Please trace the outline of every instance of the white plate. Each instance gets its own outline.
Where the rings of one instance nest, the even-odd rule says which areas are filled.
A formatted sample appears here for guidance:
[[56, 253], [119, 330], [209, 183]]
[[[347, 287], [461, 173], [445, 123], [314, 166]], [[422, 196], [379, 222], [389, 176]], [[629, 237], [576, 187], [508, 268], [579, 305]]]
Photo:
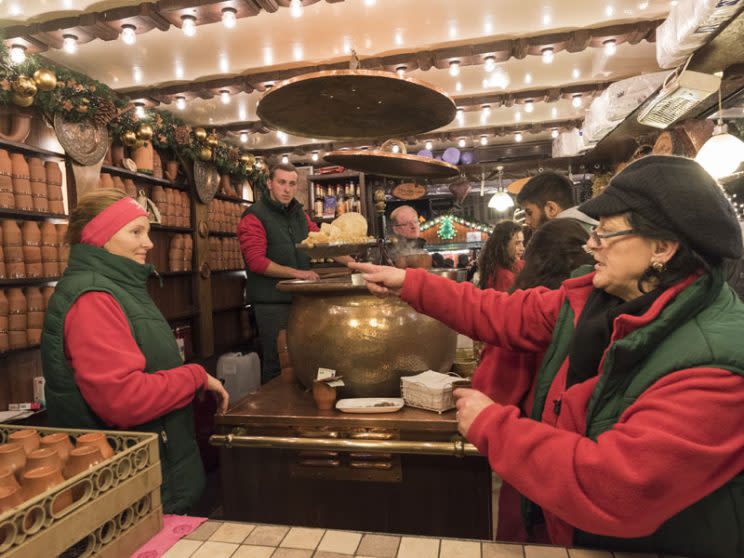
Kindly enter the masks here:
[[[337, 401], [336, 406], [337, 410], [348, 413], [389, 413], [399, 411], [404, 405], [404, 400], [401, 398], [350, 398]], [[379, 405], [382, 403], [387, 403], [387, 405]]]

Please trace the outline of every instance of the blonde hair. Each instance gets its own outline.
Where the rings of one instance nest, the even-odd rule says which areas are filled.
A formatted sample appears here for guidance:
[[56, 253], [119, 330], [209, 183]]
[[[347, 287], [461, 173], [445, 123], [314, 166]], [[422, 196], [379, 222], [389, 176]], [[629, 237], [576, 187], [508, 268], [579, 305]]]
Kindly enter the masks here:
[[119, 190], [113, 189], [99, 189], [85, 194], [79, 199], [77, 204], [70, 214], [68, 229], [66, 235], [66, 241], [70, 244], [76, 244], [81, 242], [81, 236], [83, 228], [95, 217], [108, 207], [127, 196], [127, 194]]

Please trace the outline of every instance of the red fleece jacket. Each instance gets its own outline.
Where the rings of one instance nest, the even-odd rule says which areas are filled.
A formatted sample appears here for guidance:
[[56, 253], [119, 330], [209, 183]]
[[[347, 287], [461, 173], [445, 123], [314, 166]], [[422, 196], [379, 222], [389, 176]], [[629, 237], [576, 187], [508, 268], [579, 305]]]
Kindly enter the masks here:
[[[263, 274], [271, 261], [270, 259], [266, 257], [267, 243], [266, 231], [260, 220], [254, 214], [248, 214], [240, 220], [237, 233], [242, 254], [249, 270], [254, 273]], [[317, 224], [311, 220], [309, 216], [305, 213], [308, 224], [308, 228], [310, 232], [315, 232], [319, 231]]]
[[190, 403], [197, 390], [207, 386], [207, 373], [201, 365], [189, 364], [153, 373], [145, 373], [145, 358], [136, 343], [125, 315], [113, 296], [105, 292], [93, 291], [82, 295], [72, 305], [65, 319], [64, 330], [65, 354], [73, 370], [76, 383], [83, 397], [95, 414], [107, 424], [120, 429], [126, 429], [147, 422]]
[[[638, 537], [652, 534], [664, 521], [707, 495], [744, 470], [744, 377], [716, 368], [683, 369], [667, 375], [648, 389], [622, 414], [617, 424], [594, 441], [584, 436], [586, 409], [597, 377], [565, 389], [567, 360], [551, 385], [547, 401], [562, 400], [560, 415], [555, 416], [553, 404], [546, 404], [541, 423], [521, 417], [518, 407], [493, 404], [481, 411], [466, 436], [487, 456], [494, 471], [543, 508], [552, 543], [571, 546], [575, 527], [596, 534], [618, 537]], [[415, 308], [478, 340], [516, 350], [542, 352], [547, 348], [562, 303], [568, 298], [578, 318], [592, 289], [592, 275], [567, 280], [558, 291], [539, 288], [508, 294], [479, 290], [466, 283], [455, 283], [420, 270], [408, 270], [401, 297]], [[620, 316], [614, 321], [613, 341], [654, 318], [676, 293], [691, 283], [693, 277], [662, 294], [643, 317]]]

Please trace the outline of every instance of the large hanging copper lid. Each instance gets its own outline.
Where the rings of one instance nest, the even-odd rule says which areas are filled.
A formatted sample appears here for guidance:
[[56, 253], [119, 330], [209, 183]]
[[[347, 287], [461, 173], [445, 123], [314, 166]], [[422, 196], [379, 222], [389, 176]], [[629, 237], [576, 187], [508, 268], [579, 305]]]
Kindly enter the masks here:
[[[431, 179], [446, 179], [455, 177], [459, 175], [459, 168], [454, 165], [427, 157], [407, 154], [405, 146], [400, 140], [387, 140], [379, 150], [343, 150], [333, 151], [323, 157], [327, 162], [365, 173], [400, 178], [411, 177]], [[398, 152], [390, 150], [393, 146], [397, 146]]]
[[456, 107], [453, 101], [444, 91], [422, 81], [409, 77], [401, 77], [391, 72], [370, 70], [353, 69], [324, 71], [302, 75], [279, 83], [263, 95], [257, 107], [257, 115], [267, 125], [298, 136], [323, 139], [368, 139], [413, 135], [430, 131], [450, 123], [455, 116]]

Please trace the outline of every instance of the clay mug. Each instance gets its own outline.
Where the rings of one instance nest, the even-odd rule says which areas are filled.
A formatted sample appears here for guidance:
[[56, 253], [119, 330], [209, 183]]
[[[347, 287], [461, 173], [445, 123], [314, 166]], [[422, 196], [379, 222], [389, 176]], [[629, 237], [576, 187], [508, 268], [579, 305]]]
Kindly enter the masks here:
[[[66, 465], [62, 472], [65, 479], [69, 479], [104, 461], [99, 448], [91, 445], [85, 445], [76, 448], [71, 451], [70, 456]], [[83, 496], [85, 489], [84, 485], [79, 483], [72, 488], [72, 494], [73, 500], [77, 501]]]
[[97, 447], [100, 451], [104, 459], [108, 459], [113, 456], [115, 452], [109, 443], [105, 435], [101, 432], [89, 432], [81, 435], [77, 437], [76, 444], [79, 447], [89, 445]]
[[41, 446], [53, 449], [58, 452], [63, 463], [65, 464], [73, 447], [68, 434], [61, 432], [45, 435], [41, 440]]
[[[25, 471], [21, 482], [26, 500], [39, 495], [56, 486], [63, 483], [64, 479], [59, 468], [45, 466]], [[52, 509], [53, 513], [57, 513], [72, 504], [72, 495], [69, 490], [57, 495]]]
[[179, 164], [177, 160], [170, 160], [166, 162], [165, 170], [164, 174], [166, 179], [172, 182], [176, 181], [178, 174]]
[[8, 437], [9, 443], [18, 443], [24, 450], [26, 457], [33, 451], [40, 448], [40, 440], [38, 432], [33, 429], [26, 429], [12, 432]]
[[110, 189], [114, 188], [113, 180], [110, 174], [106, 173], [101, 173], [99, 180], [99, 187], [102, 189]]
[[55, 468], [62, 468], [62, 461], [58, 452], [52, 448], [46, 447], [32, 451], [27, 457], [26, 465], [24, 470], [28, 471], [35, 468], [47, 466]]
[[22, 488], [18, 485], [13, 487], [9, 486], [0, 486], [0, 514], [19, 506], [23, 503], [23, 497]]
[[21, 444], [17, 443], [7, 443], [0, 445], [0, 468], [11, 471], [19, 479], [25, 467], [27, 459], [25, 453]]
[[315, 380], [313, 383], [313, 388], [312, 392], [316, 405], [319, 410], [332, 410], [337, 396], [336, 388], [329, 385], [324, 381]]

